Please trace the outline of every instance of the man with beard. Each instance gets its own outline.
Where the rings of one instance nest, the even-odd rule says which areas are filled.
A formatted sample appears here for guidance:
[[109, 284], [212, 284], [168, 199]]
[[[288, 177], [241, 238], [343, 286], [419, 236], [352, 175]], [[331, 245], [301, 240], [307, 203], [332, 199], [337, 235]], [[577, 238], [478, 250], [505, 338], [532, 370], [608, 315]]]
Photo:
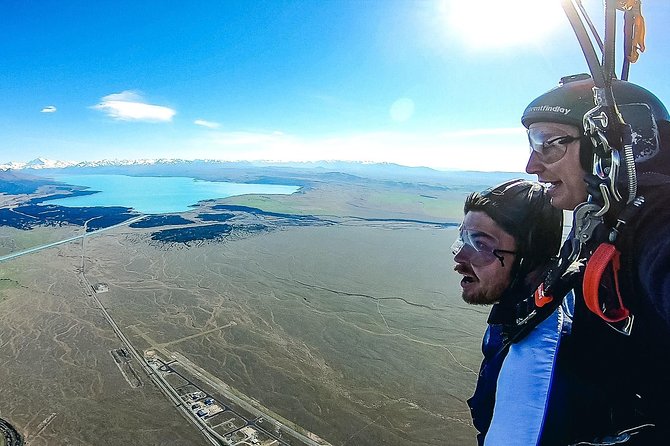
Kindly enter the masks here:
[[569, 299], [565, 308], [559, 308], [519, 343], [509, 343], [507, 328], [516, 326], [517, 305], [537, 288], [561, 244], [563, 215], [561, 211], [553, 207], [546, 188], [538, 183], [521, 180], [513, 180], [467, 197], [464, 207], [464, 219], [452, 248], [456, 265], [454, 269], [461, 275], [462, 298], [469, 304], [493, 306], [488, 319], [489, 324], [483, 340], [482, 349], [484, 356], [475, 393], [468, 402], [478, 434], [478, 444], [537, 444], [542, 433], [554, 428], [544, 423], [551, 387], [551, 381], [561, 336], [570, 326]]

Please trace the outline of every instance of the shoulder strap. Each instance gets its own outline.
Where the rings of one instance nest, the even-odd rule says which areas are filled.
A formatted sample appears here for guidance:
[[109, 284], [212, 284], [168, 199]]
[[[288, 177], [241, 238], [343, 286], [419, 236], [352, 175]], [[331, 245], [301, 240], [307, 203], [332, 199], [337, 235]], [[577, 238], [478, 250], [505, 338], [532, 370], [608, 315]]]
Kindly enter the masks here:
[[[620, 258], [620, 253], [613, 244], [607, 243], [602, 243], [597, 248], [588, 261], [586, 267], [582, 287], [585, 303], [589, 310], [607, 322], [612, 323], [620, 322], [630, 317], [630, 311], [623, 304], [619, 282]], [[614, 292], [604, 293], [600, 293], [600, 287], [603, 280], [603, 275], [609, 268], [613, 277], [614, 287]]]

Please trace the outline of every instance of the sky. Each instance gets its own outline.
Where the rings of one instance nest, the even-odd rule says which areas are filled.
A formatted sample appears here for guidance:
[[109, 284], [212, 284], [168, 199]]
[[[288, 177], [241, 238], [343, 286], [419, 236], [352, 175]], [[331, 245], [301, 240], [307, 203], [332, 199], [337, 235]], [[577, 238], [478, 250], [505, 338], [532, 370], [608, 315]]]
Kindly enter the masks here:
[[[38, 157], [67, 161], [162, 158], [287, 161], [336, 160], [391, 163], [447, 169], [523, 171], [528, 154], [527, 138], [518, 118], [529, 101], [556, 85], [561, 76], [589, 71], [558, 0], [202, 0], [190, 2], [165, 0], [68, 1], [8, 0], [0, 2], [0, 163], [28, 161]], [[630, 80], [654, 92], [666, 105], [670, 100], [667, 63], [670, 58], [670, 1], [644, 0], [642, 10], [646, 20], [646, 50], [630, 71]], [[582, 0], [598, 28], [602, 31], [602, 0]]]

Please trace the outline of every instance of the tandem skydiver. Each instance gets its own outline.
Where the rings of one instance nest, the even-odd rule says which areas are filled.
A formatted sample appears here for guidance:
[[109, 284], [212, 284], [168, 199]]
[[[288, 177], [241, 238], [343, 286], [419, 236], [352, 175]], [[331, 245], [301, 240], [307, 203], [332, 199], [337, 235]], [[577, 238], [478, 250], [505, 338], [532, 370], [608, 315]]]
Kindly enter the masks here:
[[[572, 211], [573, 227], [556, 260], [550, 265], [535, 292], [519, 300], [514, 309], [514, 323], [507, 327], [497, 352], [508, 352], [500, 372], [493, 421], [483, 443], [499, 445], [670, 445], [670, 115], [661, 101], [649, 91], [628, 81], [628, 67], [644, 48], [644, 26], [639, 0], [605, 1], [605, 40], [601, 40], [579, 1], [562, 0], [562, 5], [580, 43], [591, 73], [563, 77], [557, 87], [532, 100], [520, 119], [527, 129], [531, 153], [525, 170], [546, 185], [554, 208]], [[574, 297], [574, 314], [569, 331], [558, 325], [561, 332], [549, 376], [547, 398], [530, 401], [541, 415], [539, 436], [535, 440], [524, 437], [530, 427], [537, 424], [538, 418], [516, 418], [517, 433], [507, 425], [508, 437], [492, 437], [501, 392], [515, 382], [504, 378], [512, 352], [530, 341]], [[624, 11], [624, 61], [619, 81], [614, 72], [616, 11]], [[509, 419], [528, 402], [529, 387], [524, 382], [517, 383], [518, 405], [511, 401]], [[603, 54], [598, 57], [593, 40], [597, 42]], [[535, 359], [527, 357], [528, 366]]]
[[484, 356], [474, 396], [468, 400], [479, 444], [510, 445], [529, 445], [538, 443], [544, 423], [544, 407], [548, 399], [555, 360], [562, 335], [570, 330], [571, 305], [568, 299], [524, 339], [516, 344], [507, 343], [507, 328], [515, 325], [517, 304], [536, 289], [552, 259], [557, 255], [561, 244], [563, 212], [552, 206], [546, 187], [538, 183], [521, 180], [512, 180], [479, 193], [473, 193], [465, 201], [463, 222], [459, 230], [459, 236], [452, 246], [456, 271], [463, 276], [461, 283], [463, 300], [467, 303], [481, 305], [493, 305], [488, 320], [488, 327], [482, 343]]
[[[580, 246], [575, 264], [581, 267], [572, 279], [576, 302], [571, 334], [562, 343], [559, 353], [559, 372], [554, 383], [562, 388], [561, 412], [571, 415], [564, 420], [565, 444], [602, 445], [651, 445], [670, 444], [670, 117], [664, 104], [648, 90], [627, 81], [611, 80], [613, 95], [624, 122], [630, 126], [631, 162], [616, 159], [596, 168], [601, 174], [591, 174], [594, 162], [607, 155], [597, 145], [602, 132], [592, 132], [588, 119], [594, 109], [594, 82], [588, 74], [564, 77], [558, 86], [535, 99], [525, 109], [521, 121], [527, 130], [532, 151], [525, 170], [548, 185], [553, 207], [574, 211], [573, 233], [564, 249]], [[598, 215], [600, 209], [615, 208], [613, 185], [628, 192], [634, 187], [634, 198], [615, 213]], [[634, 167], [637, 184], [625, 183], [610, 174], [618, 167], [622, 169]]]
[[[587, 74], [565, 77], [558, 86], [528, 104], [521, 121], [528, 129], [531, 153], [526, 169], [545, 185], [535, 199], [523, 182], [505, 184], [467, 198], [461, 235], [453, 247], [457, 272], [462, 273], [463, 300], [475, 304], [494, 304], [483, 344], [484, 357], [475, 394], [469, 401], [480, 445], [662, 445], [670, 441], [670, 223], [670, 117], [664, 105], [651, 92], [626, 81], [613, 81], [613, 91], [625, 121], [631, 125], [637, 196], [613, 217], [584, 213], [601, 209], [611, 198], [611, 176], [590, 174], [596, 149], [585, 127], [583, 116], [593, 109], [593, 82]], [[572, 232], [561, 251], [558, 262], [548, 265], [560, 242], [560, 230], [546, 207], [550, 202], [554, 211], [576, 209]], [[590, 227], [593, 233], [568, 270], [559, 267]], [[553, 283], [547, 280], [554, 268], [565, 273]], [[520, 256], [535, 260], [521, 269]], [[554, 294], [542, 295], [545, 283], [549, 284]]]

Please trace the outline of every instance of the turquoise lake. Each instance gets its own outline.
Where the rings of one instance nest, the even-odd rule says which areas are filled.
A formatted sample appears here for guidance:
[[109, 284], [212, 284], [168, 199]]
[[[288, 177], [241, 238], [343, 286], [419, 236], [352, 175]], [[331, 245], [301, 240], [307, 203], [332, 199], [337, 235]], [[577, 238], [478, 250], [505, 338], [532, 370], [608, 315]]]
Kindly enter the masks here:
[[91, 195], [57, 199], [43, 202], [51, 204], [72, 207], [117, 206], [129, 207], [145, 214], [177, 213], [186, 211], [200, 200], [216, 199], [247, 194], [292, 194], [298, 190], [299, 186], [264, 184], [248, 184], [206, 181], [183, 177], [139, 177], [120, 175], [51, 175], [56, 180], [71, 185], [84, 186], [99, 192]]

